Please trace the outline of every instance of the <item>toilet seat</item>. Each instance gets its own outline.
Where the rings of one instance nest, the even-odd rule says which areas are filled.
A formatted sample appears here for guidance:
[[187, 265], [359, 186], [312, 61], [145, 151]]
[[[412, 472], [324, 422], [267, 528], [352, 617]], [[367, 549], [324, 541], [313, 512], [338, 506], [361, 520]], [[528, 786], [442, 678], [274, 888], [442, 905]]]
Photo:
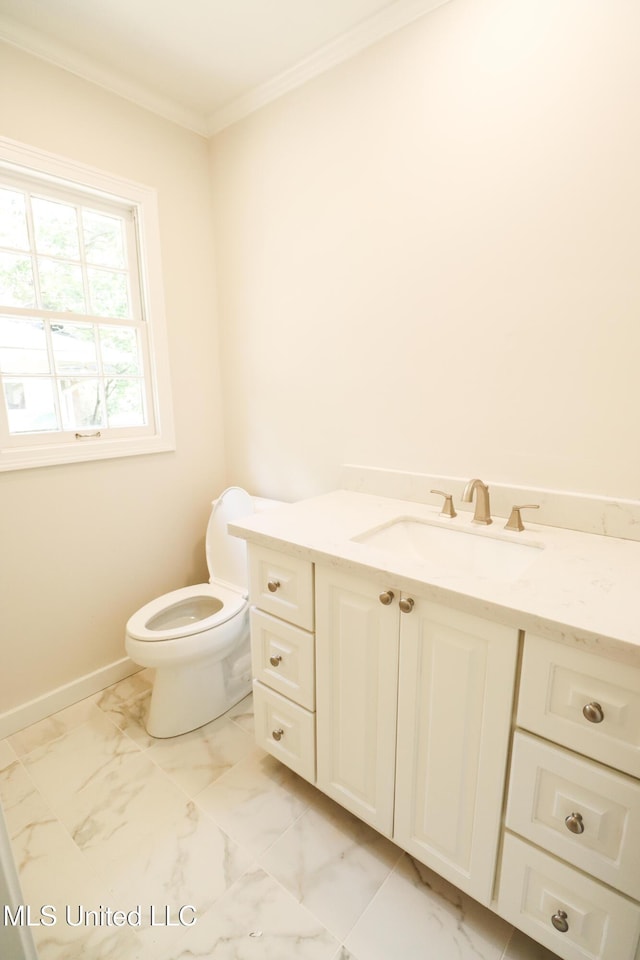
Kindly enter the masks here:
[[[218, 581], [181, 588], [167, 593], [143, 606], [131, 617], [127, 624], [126, 632], [133, 639], [152, 642], [159, 642], [192, 636], [204, 632], [222, 624], [239, 614], [249, 604], [246, 596], [240, 591]], [[207, 601], [217, 601], [222, 605], [209, 615], [188, 622], [185, 618], [189, 616], [189, 609], [196, 611], [200, 597], [205, 603], [200, 606], [205, 607]], [[149, 626], [154, 620], [162, 622], [155, 628]], [[176, 626], [171, 626], [172, 610], [176, 621]]]

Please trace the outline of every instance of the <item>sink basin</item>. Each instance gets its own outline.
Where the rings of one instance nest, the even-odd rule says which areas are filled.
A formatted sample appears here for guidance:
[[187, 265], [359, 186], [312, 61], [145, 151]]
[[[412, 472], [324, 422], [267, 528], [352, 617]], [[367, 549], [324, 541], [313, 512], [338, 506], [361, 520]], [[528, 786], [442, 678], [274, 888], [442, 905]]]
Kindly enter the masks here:
[[377, 549], [395, 557], [419, 563], [437, 577], [477, 577], [503, 581], [514, 581], [520, 578], [538, 557], [543, 545], [532, 541], [515, 542], [510, 538], [482, 530], [467, 530], [451, 525], [445, 525], [410, 517], [401, 517], [354, 537], [354, 541]]

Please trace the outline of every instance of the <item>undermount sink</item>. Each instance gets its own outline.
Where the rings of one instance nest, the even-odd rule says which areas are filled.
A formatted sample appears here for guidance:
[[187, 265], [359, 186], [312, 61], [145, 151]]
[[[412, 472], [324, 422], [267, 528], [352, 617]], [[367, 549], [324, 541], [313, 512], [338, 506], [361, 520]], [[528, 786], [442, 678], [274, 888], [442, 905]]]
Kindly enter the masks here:
[[354, 537], [353, 541], [375, 548], [395, 557], [417, 562], [433, 571], [435, 577], [478, 577], [504, 581], [518, 580], [538, 557], [543, 545], [532, 541], [515, 542], [511, 539], [492, 532], [461, 529], [445, 521], [446, 525], [411, 517], [401, 517]]

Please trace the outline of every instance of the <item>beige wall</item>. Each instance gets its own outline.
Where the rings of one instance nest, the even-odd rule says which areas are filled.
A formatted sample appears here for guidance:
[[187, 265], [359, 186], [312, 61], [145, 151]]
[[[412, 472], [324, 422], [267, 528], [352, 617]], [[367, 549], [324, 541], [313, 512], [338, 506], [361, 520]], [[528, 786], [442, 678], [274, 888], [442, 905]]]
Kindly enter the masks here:
[[211, 148], [222, 316], [224, 397], [229, 470], [238, 481], [274, 496], [301, 497], [335, 486], [340, 463], [348, 462], [638, 499], [640, 492], [640, 293], [640, 114], [638, 110], [640, 5], [632, 0], [456, 0], [215, 137]]
[[225, 482], [217, 343], [209, 173], [206, 141], [90, 84], [4, 45], [0, 50], [0, 134], [157, 188], [158, 193], [165, 292], [177, 442], [177, 452], [0, 474], [0, 625], [2, 668], [0, 672], [0, 713], [125, 656], [123, 631], [128, 616], [142, 604], [165, 591], [206, 577], [203, 538], [211, 499]]

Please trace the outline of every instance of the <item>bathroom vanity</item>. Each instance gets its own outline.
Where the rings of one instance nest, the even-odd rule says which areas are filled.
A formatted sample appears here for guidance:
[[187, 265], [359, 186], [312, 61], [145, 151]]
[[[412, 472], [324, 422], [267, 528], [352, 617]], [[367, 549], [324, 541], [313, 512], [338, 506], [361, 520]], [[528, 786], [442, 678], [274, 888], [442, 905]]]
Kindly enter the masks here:
[[435, 506], [349, 491], [338, 491], [230, 525], [230, 531], [248, 541], [256, 739], [266, 750], [423, 863], [567, 960], [640, 960], [640, 618], [636, 611], [640, 578], [640, 543], [532, 523], [522, 532], [504, 530], [504, 520], [480, 529], [467, 514], [445, 519]]

